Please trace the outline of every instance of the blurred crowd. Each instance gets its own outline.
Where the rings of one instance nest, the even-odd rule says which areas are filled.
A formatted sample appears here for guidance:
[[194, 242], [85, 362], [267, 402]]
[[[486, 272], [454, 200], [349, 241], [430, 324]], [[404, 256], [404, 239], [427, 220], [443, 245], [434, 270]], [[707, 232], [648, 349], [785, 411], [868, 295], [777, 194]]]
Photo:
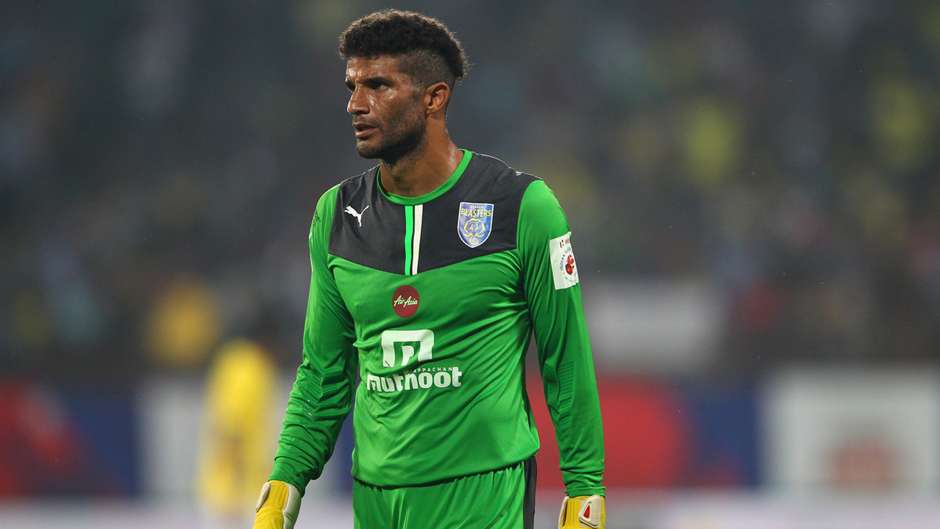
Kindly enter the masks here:
[[[450, 130], [458, 145], [501, 157], [516, 167], [545, 177], [569, 213], [584, 281], [666, 279], [716, 285], [725, 314], [720, 366], [752, 372], [789, 362], [877, 362], [933, 360], [940, 350], [940, 3], [927, 1], [681, 2], [499, 2], [419, 2], [406, 5], [443, 19], [465, 44], [473, 66], [449, 110]], [[128, 381], [155, 371], [185, 372], [205, 367], [208, 352], [233, 335], [259, 339], [285, 367], [297, 364], [308, 277], [306, 234], [316, 197], [329, 186], [370, 166], [354, 150], [335, 38], [351, 20], [381, 6], [375, 2], [334, 0], [285, 2], [146, 0], [41, 3], [5, 1], [0, 28], [0, 371], [57, 380]]]

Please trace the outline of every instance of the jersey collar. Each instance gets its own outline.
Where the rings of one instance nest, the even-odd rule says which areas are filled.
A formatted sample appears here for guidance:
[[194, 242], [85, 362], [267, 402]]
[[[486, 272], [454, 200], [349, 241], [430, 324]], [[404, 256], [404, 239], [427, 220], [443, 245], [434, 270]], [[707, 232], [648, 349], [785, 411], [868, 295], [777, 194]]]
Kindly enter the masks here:
[[458, 165], [450, 176], [445, 182], [435, 189], [425, 194], [417, 196], [404, 196], [389, 193], [382, 187], [378, 165], [376, 168], [375, 175], [376, 185], [380, 191], [390, 202], [401, 205], [413, 205], [426, 203], [440, 196], [452, 188], [463, 174], [471, 159], [473, 152], [466, 149], [461, 149], [464, 155]]

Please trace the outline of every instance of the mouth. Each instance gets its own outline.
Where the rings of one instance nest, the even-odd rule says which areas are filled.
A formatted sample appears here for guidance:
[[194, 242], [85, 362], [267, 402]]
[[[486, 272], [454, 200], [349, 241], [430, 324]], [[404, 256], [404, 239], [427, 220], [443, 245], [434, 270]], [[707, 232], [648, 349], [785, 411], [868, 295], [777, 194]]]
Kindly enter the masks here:
[[371, 135], [376, 129], [374, 126], [363, 123], [354, 123], [353, 127], [355, 131], [355, 137], [358, 139], [364, 139]]

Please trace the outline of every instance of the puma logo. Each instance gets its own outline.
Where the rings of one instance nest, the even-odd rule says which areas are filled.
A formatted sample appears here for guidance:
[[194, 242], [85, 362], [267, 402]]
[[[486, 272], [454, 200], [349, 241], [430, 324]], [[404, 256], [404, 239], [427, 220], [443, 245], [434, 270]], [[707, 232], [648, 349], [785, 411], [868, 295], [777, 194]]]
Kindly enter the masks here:
[[362, 215], [370, 206], [366, 205], [361, 212], [357, 212], [352, 206], [348, 206], [345, 208], [345, 212], [357, 218], [358, 223], [359, 227], [362, 227]]

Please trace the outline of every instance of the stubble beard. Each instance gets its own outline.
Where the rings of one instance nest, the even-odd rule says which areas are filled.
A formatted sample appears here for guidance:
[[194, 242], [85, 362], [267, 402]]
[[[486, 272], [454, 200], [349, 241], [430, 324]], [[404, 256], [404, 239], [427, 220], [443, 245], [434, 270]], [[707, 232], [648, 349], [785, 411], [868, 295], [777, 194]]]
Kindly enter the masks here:
[[424, 142], [426, 131], [426, 123], [416, 116], [412, 116], [407, 125], [400, 125], [391, 130], [386, 137], [382, 138], [382, 142], [375, 146], [359, 143], [356, 147], [359, 155], [367, 159], [379, 159], [390, 165], [394, 165], [399, 160], [413, 152]]

